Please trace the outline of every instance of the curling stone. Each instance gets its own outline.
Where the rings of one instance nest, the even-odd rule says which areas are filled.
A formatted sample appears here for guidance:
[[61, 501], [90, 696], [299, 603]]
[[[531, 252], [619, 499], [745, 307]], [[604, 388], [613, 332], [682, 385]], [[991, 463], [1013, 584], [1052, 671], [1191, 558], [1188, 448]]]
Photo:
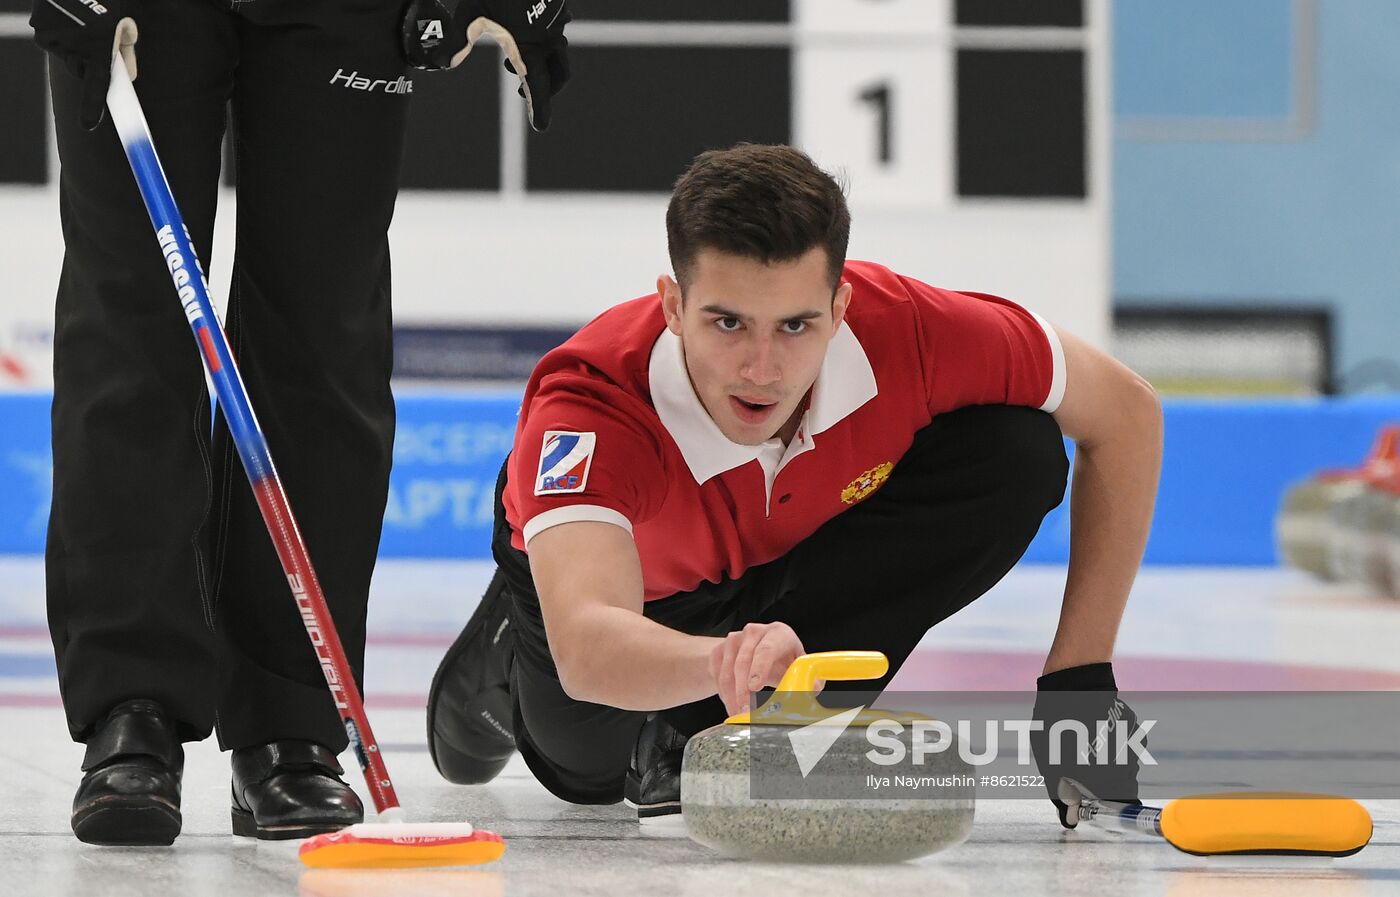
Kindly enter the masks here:
[[1389, 476], [1379, 477], [1368, 483], [1363, 508], [1361, 553], [1360, 558], [1362, 580], [1382, 595], [1393, 594], [1400, 585], [1392, 575], [1390, 552], [1391, 535], [1397, 500], [1400, 500], [1400, 470], [1393, 470]]
[[1361, 466], [1347, 473], [1348, 485], [1337, 490], [1330, 511], [1330, 525], [1328, 533], [1328, 570], [1332, 579], [1377, 585], [1388, 581], [1389, 577], [1385, 567], [1385, 552], [1379, 549], [1375, 536], [1386, 507], [1384, 496], [1377, 494], [1377, 486], [1392, 477], [1400, 467], [1400, 426], [1390, 425], [1381, 429], [1369, 454]]
[[1400, 476], [1387, 482], [1386, 486], [1390, 494], [1389, 512], [1381, 530], [1379, 538], [1383, 543], [1389, 575], [1389, 587], [1388, 596], [1400, 599]]
[[[793, 662], [769, 700], [751, 713], [742, 713], [691, 737], [684, 750], [681, 782], [682, 816], [690, 838], [726, 855], [777, 861], [849, 863], [898, 862], [917, 858], [960, 844], [971, 830], [975, 807], [974, 769], [960, 756], [950, 733], [947, 749], [923, 755], [918, 766], [911, 763], [915, 721], [932, 722], [922, 715], [866, 708], [842, 710], [822, 706], [816, 699], [817, 680], [873, 680], [888, 671], [888, 660], [879, 652], [826, 652], [802, 656]], [[880, 721], [889, 721], [880, 734], [899, 739], [905, 748], [901, 762], [888, 764], [895, 751], [880, 755], [886, 762], [876, 763], [866, 727]], [[871, 791], [869, 775], [895, 785]], [[901, 775], [910, 779], [901, 789]]]
[[1388, 592], [1391, 585], [1386, 535], [1394, 495], [1385, 485], [1395, 474], [1394, 468], [1384, 469], [1368, 470], [1362, 481], [1360, 489], [1335, 504], [1333, 518], [1337, 533], [1337, 566], [1347, 580], [1364, 584], [1380, 592]]
[[1355, 474], [1349, 471], [1325, 471], [1289, 486], [1283, 497], [1275, 523], [1276, 541], [1279, 555], [1285, 564], [1325, 579], [1336, 579], [1328, 556], [1331, 549], [1332, 510], [1335, 505], [1364, 488]]
[[1358, 582], [1362, 571], [1360, 562], [1362, 537], [1360, 525], [1365, 483], [1358, 479], [1333, 502], [1329, 510], [1327, 565], [1330, 578], [1336, 581]]

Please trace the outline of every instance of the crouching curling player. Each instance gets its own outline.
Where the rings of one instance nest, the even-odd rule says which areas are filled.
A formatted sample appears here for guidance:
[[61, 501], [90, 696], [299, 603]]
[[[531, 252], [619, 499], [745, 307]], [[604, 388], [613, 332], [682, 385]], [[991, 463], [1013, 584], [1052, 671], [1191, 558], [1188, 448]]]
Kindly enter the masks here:
[[[1133, 720], [1118, 696], [1110, 662], [1114, 640], [1149, 530], [1161, 457], [1162, 415], [1153, 389], [1121, 363], [1020, 305], [996, 296], [936, 288], [872, 262], [845, 259], [850, 218], [840, 185], [790, 147], [746, 145], [700, 155], [679, 180], [665, 216], [673, 276], [660, 276], [654, 293], [610, 308], [539, 362], [526, 388], [514, 447], [498, 478], [493, 548], [497, 569], [474, 615], [441, 664], [429, 698], [429, 740], [436, 767], [455, 783], [489, 782], [516, 749], [545, 788], [571, 803], [633, 803], [643, 819], [680, 811], [680, 753], [688, 736], [744, 708], [802, 653], [841, 649], [878, 649], [891, 660], [889, 676], [875, 682], [831, 683], [828, 688], [882, 689], [928, 630], [987, 592], [1018, 562], [1045, 515], [1062, 501], [1069, 472], [1061, 434], [1075, 440], [1071, 557], [1057, 631], [1045, 661], [1035, 710], [1040, 717]], [[1101, 798], [1136, 799], [1135, 770], [1087, 765], [1071, 773]], [[1032, 740], [1051, 792], [1070, 768], [1049, 769], [1043, 740]], [[1064, 825], [1076, 819], [1057, 801]]]

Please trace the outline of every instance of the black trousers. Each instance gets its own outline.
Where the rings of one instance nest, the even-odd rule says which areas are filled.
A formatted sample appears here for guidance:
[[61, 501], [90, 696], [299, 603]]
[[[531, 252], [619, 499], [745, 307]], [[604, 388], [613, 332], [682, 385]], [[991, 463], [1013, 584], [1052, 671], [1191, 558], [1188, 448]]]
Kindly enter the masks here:
[[[49, 619], [70, 734], [83, 741], [112, 705], [132, 696], [163, 702], [186, 740], [205, 738], [216, 724], [226, 750], [281, 738], [310, 738], [338, 751], [347, 741], [225, 426], [213, 421], [195, 345], [110, 118], [92, 133], [78, 126], [79, 81], [55, 64], [50, 73], [61, 172], [60, 199], [66, 252], [57, 296], [53, 418], [54, 493], [46, 556]], [[204, 0], [145, 0], [134, 13], [139, 29], [137, 87], [164, 167], [204, 265], [208, 271], [226, 118], [231, 119], [237, 186], [237, 238], [226, 324], [229, 338], [357, 675], [362, 667], [366, 598], [378, 544], [392, 451], [390, 273], [387, 234], [396, 194], [408, 97], [382, 88], [403, 74], [397, 0], [239, 2], [234, 13]], [[380, 81], [379, 91], [354, 87], [349, 72]]]
[[[881, 681], [829, 682], [825, 692], [883, 690], [929, 628], [966, 606], [995, 585], [1021, 557], [1043, 519], [1064, 497], [1068, 468], [1060, 429], [1049, 415], [1034, 409], [982, 405], [938, 416], [917, 437], [880, 491], [832, 520], [782, 558], [725, 581], [646, 603], [645, 616], [672, 628], [695, 635], [724, 635], [751, 622], [786, 621], [810, 651], [880, 650], [890, 659], [890, 671]], [[493, 548], [499, 570], [513, 603], [515, 651], [511, 683], [517, 744], [533, 773], [555, 796], [577, 803], [612, 803], [621, 799], [629, 757], [646, 714], [573, 700], [562, 690], [549, 650], [526, 555], [512, 547], [498, 498]], [[688, 735], [721, 721], [727, 716], [717, 697], [663, 712], [670, 724]]]

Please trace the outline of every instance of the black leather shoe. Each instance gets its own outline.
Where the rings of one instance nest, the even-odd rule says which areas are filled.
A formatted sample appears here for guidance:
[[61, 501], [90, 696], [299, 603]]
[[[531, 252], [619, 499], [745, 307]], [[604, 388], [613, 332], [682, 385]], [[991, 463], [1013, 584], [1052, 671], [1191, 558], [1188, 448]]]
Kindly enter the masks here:
[[652, 713], [640, 730], [624, 785], [624, 801], [637, 810], [639, 822], [645, 823], [681, 813], [681, 766], [687, 737], [669, 725], [660, 714]]
[[232, 757], [232, 828], [235, 835], [271, 840], [302, 838], [316, 834], [335, 831], [363, 821], [363, 806], [358, 796], [339, 776], [344, 772], [333, 752], [319, 744], [305, 740], [282, 740], [255, 747], [234, 750]]
[[180, 795], [184, 753], [172, 723], [155, 701], [140, 699], [126, 701], [113, 708], [88, 741], [82, 768], [85, 774], [74, 798], [71, 826], [78, 839], [86, 843], [103, 845], [166, 846], [172, 843], [181, 830]]
[[430, 755], [441, 776], [456, 784], [481, 784], [491, 781], [504, 767], [516, 748], [512, 726], [513, 710], [509, 686], [510, 666], [514, 652], [509, 615], [511, 603], [503, 575], [497, 570], [479, 605], [441, 662], [430, 687], [427, 709], [427, 732]]

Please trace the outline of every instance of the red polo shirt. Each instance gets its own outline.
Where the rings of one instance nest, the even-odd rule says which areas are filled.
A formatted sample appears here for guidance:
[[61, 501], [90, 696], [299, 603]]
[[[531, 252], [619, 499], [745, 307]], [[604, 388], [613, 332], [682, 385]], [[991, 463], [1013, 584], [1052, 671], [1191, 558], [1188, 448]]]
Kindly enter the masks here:
[[876, 491], [933, 415], [975, 404], [1012, 404], [1055, 411], [1064, 395], [1065, 377], [1062, 348], [1052, 326], [1033, 313], [1000, 297], [935, 288], [872, 263], [851, 261], [843, 274], [854, 289], [844, 323], [831, 340], [797, 436], [785, 448], [777, 438], [761, 446], [736, 445], [721, 434], [690, 387], [679, 338], [667, 330], [658, 294], [614, 306], [540, 361], [526, 388], [503, 500], [515, 547], [525, 549], [536, 533], [562, 523], [587, 520], [611, 523], [631, 531], [640, 555], [647, 601], [692, 590], [705, 580], [715, 582], [786, 554], [822, 524]]

